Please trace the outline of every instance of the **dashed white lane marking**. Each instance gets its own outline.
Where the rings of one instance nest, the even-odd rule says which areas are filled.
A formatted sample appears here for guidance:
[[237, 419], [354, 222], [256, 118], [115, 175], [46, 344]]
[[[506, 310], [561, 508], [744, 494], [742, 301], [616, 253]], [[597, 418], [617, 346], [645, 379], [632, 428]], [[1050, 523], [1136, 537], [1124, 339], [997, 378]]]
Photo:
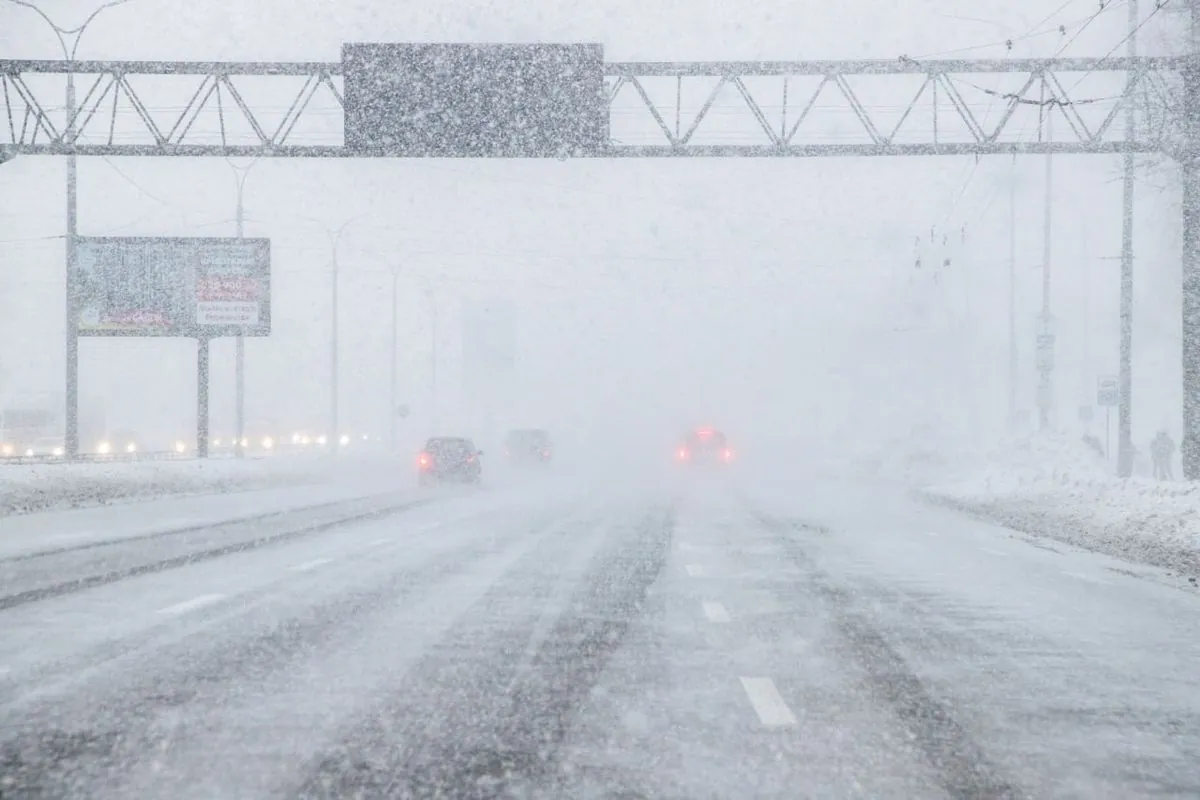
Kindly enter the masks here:
[[936, 532], [930, 531], [926, 531], [925, 534], [926, 535], [930, 537], [937, 537], [940, 535]]
[[186, 601], [160, 609], [157, 613], [172, 615], [186, 613], [218, 602], [224, 599], [226, 595], [218, 594], [210, 594], [208, 595], [201, 595]]
[[3, 677], [11, 672], [11, 668], [0, 666], [0, 677]]
[[997, 556], [1003, 557], [1007, 557], [1007, 553], [998, 550], [987, 548], [980, 548], [980, 551], [986, 553]]
[[366, 544], [367, 547], [375, 547], [384, 545], [392, 542], [393, 540], [389, 537], [376, 539], [371, 541]]
[[755, 711], [763, 725], [774, 727], [795, 725], [797, 720], [770, 678], [762, 677], [740, 677], [740, 681]]
[[325, 558], [319, 558], [290, 567], [291, 571], [303, 572], [310, 571], [326, 564], [331, 563], [331, 559]]
[[716, 623], [728, 623], [731, 619], [729, 612], [720, 602], [704, 602], [703, 607], [704, 613], [711, 622]]
[[704, 567], [700, 565], [690, 564], [685, 566], [690, 577], [702, 577], [705, 573]]

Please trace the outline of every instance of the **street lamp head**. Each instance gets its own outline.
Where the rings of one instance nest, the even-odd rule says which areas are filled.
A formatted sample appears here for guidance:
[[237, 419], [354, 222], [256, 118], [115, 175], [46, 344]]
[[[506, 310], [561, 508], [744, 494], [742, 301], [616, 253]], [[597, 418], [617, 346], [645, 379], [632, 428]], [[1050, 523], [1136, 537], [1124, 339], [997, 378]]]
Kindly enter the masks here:
[[[67, 61], [73, 61], [82, 35], [89, 25], [104, 11], [131, 1], [129, 0], [111, 0], [101, 5], [85, 18], [83, 22], [74, 28], [66, 28], [58, 24], [43, 10], [29, 0], [7, 0], [12, 4], [30, 9], [39, 15], [53, 31], [58, 39], [63, 51], [64, 57]], [[75, 36], [73, 44], [68, 49], [66, 37]]]

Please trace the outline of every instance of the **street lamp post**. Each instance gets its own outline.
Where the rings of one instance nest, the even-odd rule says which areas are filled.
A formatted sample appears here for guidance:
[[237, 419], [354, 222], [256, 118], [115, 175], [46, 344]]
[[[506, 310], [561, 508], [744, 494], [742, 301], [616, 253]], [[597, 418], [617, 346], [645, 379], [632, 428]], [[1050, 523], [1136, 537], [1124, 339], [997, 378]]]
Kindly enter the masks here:
[[[235, 340], [236, 351], [235, 360], [235, 396], [236, 416], [234, 445], [236, 458], [243, 458], [245, 451], [243, 440], [245, 436], [245, 337], [239, 333]], [[240, 171], [232, 162], [228, 162], [235, 175], [237, 188], [236, 235], [238, 239], [244, 239], [244, 190], [246, 180], [251, 169], [259, 162], [255, 160]]]
[[425, 291], [430, 303], [430, 423], [435, 430], [439, 424], [438, 367], [439, 359], [438, 344], [439, 325], [437, 295], [432, 287], [427, 287]]
[[398, 389], [398, 288], [399, 266], [393, 262], [391, 269], [391, 310], [390, 355], [389, 432], [390, 452], [395, 453], [397, 449], [398, 423], [398, 416], [399, 410], [397, 393]]
[[331, 286], [330, 402], [330, 426], [329, 439], [331, 451], [336, 454], [341, 446], [339, 425], [339, 269], [337, 251], [342, 235], [350, 225], [362, 217], [355, 217], [345, 222], [335, 230], [325, 229], [330, 240], [332, 273]]
[[[76, 155], [68, 154], [66, 186], [67, 213], [66, 252], [68, 283], [65, 294], [66, 326], [65, 429], [64, 444], [65, 458], [72, 459], [78, 457], [79, 441], [78, 418], [78, 324], [75, 298], [69, 282], [77, 263], [77, 168]], [[69, 29], [56, 24], [45, 12], [27, 0], [8, 0], [13, 4], [27, 8], [38, 14], [52, 30], [59, 42], [65, 61], [74, 62], [77, 49], [87, 27], [105, 10], [126, 3], [130, 0], [111, 0], [96, 8], [79, 26]], [[75, 88], [72, 68], [67, 73], [66, 102], [66, 114], [67, 124], [64, 137], [67, 144], [73, 144], [76, 134]], [[67, 36], [75, 39], [68, 47]]]

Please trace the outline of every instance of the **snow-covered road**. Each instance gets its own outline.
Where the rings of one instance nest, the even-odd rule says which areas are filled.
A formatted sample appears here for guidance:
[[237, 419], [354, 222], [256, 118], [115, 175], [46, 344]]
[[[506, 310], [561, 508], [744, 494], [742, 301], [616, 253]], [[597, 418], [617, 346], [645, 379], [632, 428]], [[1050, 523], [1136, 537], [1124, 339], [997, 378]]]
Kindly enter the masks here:
[[403, 492], [189, 533], [0, 560], [0, 797], [284, 798], [289, 797], [858, 797], [933, 798], [1198, 796], [1200, 783], [1200, 596], [1150, 569], [1032, 539], [878, 488], [812, 481], [802, 486], [678, 486], [669, 491], [553, 490], [534, 484], [419, 497]]

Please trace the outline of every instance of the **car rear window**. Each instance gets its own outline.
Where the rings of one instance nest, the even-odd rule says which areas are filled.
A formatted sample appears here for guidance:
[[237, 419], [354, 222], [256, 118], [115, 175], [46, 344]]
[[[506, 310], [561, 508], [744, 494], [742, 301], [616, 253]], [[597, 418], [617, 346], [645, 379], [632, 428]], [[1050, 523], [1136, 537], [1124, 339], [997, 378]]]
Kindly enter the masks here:
[[518, 431], [509, 435], [509, 443], [518, 446], [546, 446], [549, 442], [549, 436], [545, 432], [537, 431]]
[[458, 439], [441, 439], [428, 441], [426, 449], [433, 454], [452, 455], [458, 455], [471, 452], [474, 449], [470, 441]]
[[695, 449], [711, 449], [724, 448], [726, 441], [724, 434], [719, 432], [713, 432], [706, 435], [702, 435], [698, 433], [692, 433], [689, 437], [689, 443]]

